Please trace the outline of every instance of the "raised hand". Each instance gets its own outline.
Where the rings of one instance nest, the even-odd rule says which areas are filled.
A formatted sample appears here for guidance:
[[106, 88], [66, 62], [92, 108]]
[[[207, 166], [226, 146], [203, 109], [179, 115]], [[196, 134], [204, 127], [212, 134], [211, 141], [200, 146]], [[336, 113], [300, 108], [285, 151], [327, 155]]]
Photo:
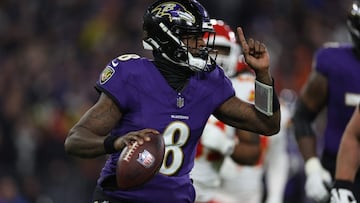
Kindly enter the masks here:
[[268, 73], [270, 64], [270, 57], [266, 47], [265, 44], [251, 38], [250, 37], [247, 41], [244, 35], [243, 31], [241, 27], [238, 27], [237, 30], [239, 38], [240, 43], [242, 48], [245, 60], [245, 61], [257, 74], [260, 73]]

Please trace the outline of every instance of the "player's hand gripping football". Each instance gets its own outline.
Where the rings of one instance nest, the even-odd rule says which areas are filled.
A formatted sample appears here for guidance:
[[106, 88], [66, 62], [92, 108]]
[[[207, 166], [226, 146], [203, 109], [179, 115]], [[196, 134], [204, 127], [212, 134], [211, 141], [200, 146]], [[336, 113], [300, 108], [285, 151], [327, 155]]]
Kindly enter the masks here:
[[265, 44], [251, 38], [250, 37], [247, 41], [245, 38], [243, 31], [241, 27], [238, 27], [237, 30], [244, 57], [246, 63], [254, 70], [257, 75], [260, 74], [269, 74], [270, 58], [269, 54], [265, 45]]
[[151, 129], [141, 129], [143, 130], [129, 132], [125, 135], [120, 137], [115, 141], [114, 146], [116, 150], [120, 151], [127, 146], [129, 146], [135, 141], [136, 141], [141, 145], [146, 141], [150, 141], [150, 138], [149, 134], [160, 134], [157, 130]]

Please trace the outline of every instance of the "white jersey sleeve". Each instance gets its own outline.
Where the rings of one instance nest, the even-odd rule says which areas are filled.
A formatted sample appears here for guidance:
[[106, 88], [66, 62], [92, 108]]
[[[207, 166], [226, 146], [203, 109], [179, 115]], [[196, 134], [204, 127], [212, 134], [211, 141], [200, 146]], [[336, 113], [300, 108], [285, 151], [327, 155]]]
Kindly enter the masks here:
[[[281, 106], [282, 120], [280, 133], [271, 137], [261, 136], [260, 141], [262, 152], [258, 163], [254, 166], [242, 166], [235, 163], [231, 158], [227, 157], [225, 160], [220, 173], [223, 180], [223, 186], [222, 190], [226, 193], [234, 196], [238, 199], [241, 199], [248, 203], [260, 203], [263, 195], [262, 178], [266, 173], [266, 187], [268, 191], [268, 197], [265, 203], [279, 203], [283, 202], [283, 196], [288, 176], [288, 165], [287, 140], [286, 136], [287, 132], [287, 126], [290, 119], [290, 113], [285, 106]], [[250, 73], [248, 74], [242, 74], [232, 80], [233, 86], [236, 92], [236, 96], [245, 101], [253, 104], [255, 95], [254, 88], [255, 76]]]

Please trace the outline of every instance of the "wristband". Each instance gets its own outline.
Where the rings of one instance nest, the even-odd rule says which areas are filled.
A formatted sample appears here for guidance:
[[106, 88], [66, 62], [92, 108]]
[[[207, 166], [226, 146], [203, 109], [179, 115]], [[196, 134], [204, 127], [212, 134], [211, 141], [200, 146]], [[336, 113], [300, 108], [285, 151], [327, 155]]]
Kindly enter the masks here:
[[345, 180], [335, 180], [335, 182], [333, 188], [344, 188], [349, 190], [352, 191], [353, 187], [353, 183], [351, 181]]
[[272, 116], [274, 111], [275, 112], [280, 109], [280, 105], [274, 86], [274, 79], [272, 79], [272, 85], [268, 85], [263, 83], [256, 80], [255, 81], [255, 108], [264, 114], [268, 116]]
[[117, 151], [114, 146], [114, 144], [117, 138], [119, 137], [115, 136], [112, 136], [110, 135], [105, 138], [103, 143], [106, 154], [111, 154], [117, 152]]

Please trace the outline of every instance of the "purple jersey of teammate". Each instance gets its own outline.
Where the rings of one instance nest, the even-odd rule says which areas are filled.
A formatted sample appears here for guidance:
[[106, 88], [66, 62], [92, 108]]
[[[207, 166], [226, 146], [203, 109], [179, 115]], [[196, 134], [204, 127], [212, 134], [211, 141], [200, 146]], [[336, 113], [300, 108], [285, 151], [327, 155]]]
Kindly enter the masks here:
[[[110, 196], [125, 199], [141, 199], [141, 203], [147, 196], [152, 198], [145, 202], [193, 202], [195, 198], [195, 192], [188, 174], [192, 170], [196, 147], [198, 140], [209, 117], [218, 106], [235, 94], [230, 81], [224, 74], [223, 70], [217, 66], [212, 72], [198, 72], [191, 77], [187, 85], [181, 92], [177, 92], [169, 86], [167, 82], [151, 60], [132, 54], [120, 56], [109, 63], [102, 73], [96, 85], [96, 89], [111, 97], [124, 114], [122, 119], [112, 131], [110, 136], [121, 136], [131, 131], [135, 131], [146, 128], [152, 128], [160, 131], [166, 144], [165, 159], [159, 173], [142, 187], [130, 190], [122, 190], [116, 189], [105, 192]], [[111, 155], [102, 169], [98, 184], [101, 188], [104, 179], [115, 175], [116, 165], [120, 152]]]
[[[341, 137], [346, 125], [352, 114], [356, 105], [357, 105], [360, 100], [360, 60], [356, 57], [352, 45], [342, 45], [339, 47], [328, 47], [319, 50], [316, 56], [316, 67], [317, 71], [323, 74], [327, 77], [328, 81], [327, 118], [327, 122], [324, 137], [324, 153], [335, 158], [338, 150]], [[334, 159], [334, 165], [336, 160]]]

